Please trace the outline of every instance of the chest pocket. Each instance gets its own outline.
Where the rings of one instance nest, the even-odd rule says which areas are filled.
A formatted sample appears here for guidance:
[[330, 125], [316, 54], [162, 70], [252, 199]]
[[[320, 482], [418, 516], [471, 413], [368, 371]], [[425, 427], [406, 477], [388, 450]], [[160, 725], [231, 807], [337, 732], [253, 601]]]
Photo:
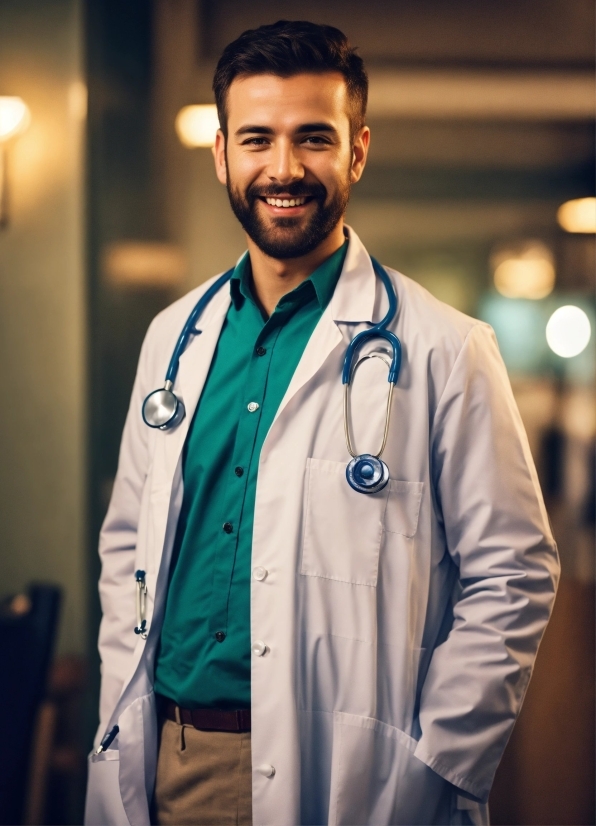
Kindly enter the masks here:
[[384, 532], [409, 537], [416, 535], [423, 483], [391, 480], [383, 490], [373, 494], [361, 494], [351, 488], [346, 479], [344, 463], [309, 458], [307, 462], [306, 477], [304, 528], [300, 575], [320, 577], [355, 584], [375, 587], [377, 583], [381, 543]]

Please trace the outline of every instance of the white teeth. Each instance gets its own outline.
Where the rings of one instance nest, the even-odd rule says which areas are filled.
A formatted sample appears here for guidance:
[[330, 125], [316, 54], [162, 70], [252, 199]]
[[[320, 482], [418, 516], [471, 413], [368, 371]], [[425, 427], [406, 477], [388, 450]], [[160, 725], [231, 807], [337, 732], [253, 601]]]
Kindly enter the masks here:
[[300, 198], [290, 199], [269, 198], [265, 198], [268, 205], [279, 207], [285, 207], [283, 208], [298, 206], [305, 204], [305, 197]]

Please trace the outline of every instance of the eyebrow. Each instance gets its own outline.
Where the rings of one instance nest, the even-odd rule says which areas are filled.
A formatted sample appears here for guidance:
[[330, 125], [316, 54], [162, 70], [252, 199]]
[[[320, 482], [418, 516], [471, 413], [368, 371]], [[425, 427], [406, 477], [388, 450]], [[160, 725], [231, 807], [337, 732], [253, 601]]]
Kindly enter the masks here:
[[[331, 124], [324, 122], [311, 123], [303, 124], [296, 129], [296, 134], [302, 134], [314, 132], [323, 132], [337, 135], [337, 130]], [[248, 134], [258, 134], [270, 136], [274, 134], [274, 130], [270, 127], [249, 124], [241, 127], [233, 134], [238, 137]]]

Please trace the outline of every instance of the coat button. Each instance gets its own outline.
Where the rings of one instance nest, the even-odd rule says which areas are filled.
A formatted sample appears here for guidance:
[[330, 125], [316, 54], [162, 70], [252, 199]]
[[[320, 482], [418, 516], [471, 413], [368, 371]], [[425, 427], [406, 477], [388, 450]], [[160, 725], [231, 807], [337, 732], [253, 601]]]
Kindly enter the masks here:
[[264, 356], [266, 353], [267, 352], [265, 348], [261, 346], [260, 346], [256, 348], [256, 352], [258, 356]]
[[242, 477], [244, 473], [244, 469], [242, 467], [238, 466], [236, 467], [235, 468], [235, 475], [238, 477]]
[[233, 532], [233, 527], [232, 523], [228, 522], [227, 522], [223, 524], [223, 529], [225, 533], [230, 534]]
[[257, 767], [257, 771], [262, 775], [266, 777], [272, 777], [275, 773], [275, 769], [272, 765], [268, 764], [262, 764]]
[[267, 649], [267, 645], [261, 640], [255, 640], [251, 646], [251, 652], [257, 656], [262, 656], [266, 653]]
[[249, 402], [247, 406], [248, 411], [252, 413], [259, 409], [259, 404], [256, 402]]
[[226, 636], [225, 632], [221, 631], [217, 631], [214, 636], [217, 642], [222, 642], [225, 640]]
[[267, 577], [268, 573], [267, 569], [263, 567], [259, 566], [254, 568], [253, 573], [254, 579], [261, 581]]

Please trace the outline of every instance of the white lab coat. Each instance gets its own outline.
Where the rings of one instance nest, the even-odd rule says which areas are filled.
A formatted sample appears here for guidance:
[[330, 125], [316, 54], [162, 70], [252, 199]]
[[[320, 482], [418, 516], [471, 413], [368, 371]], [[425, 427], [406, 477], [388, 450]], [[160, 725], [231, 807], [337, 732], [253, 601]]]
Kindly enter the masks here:
[[[389, 327], [402, 339], [403, 359], [384, 458], [391, 472], [388, 486], [374, 496], [353, 492], [344, 477], [348, 456], [342, 419], [342, 365], [347, 342], [386, 311], [386, 293], [359, 238], [349, 229], [349, 248], [335, 294], [312, 334], [261, 450], [255, 508], [252, 565], [267, 569], [266, 579], [251, 581], [251, 636], [266, 643], [266, 653], [251, 662], [254, 824], [458, 824], [487, 822], [486, 798], [529, 681], [536, 651], [551, 610], [558, 577], [558, 559], [526, 438], [491, 328], [442, 304], [402, 274], [388, 270], [399, 299], [399, 312]], [[182, 496], [181, 452], [231, 298], [225, 288], [216, 295], [200, 320], [201, 331], [182, 356], [175, 389], [185, 401], [186, 417], [174, 431], [149, 430], [140, 417], [144, 396], [161, 385], [174, 344], [192, 307], [207, 285], [202, 285], [156, 316], [144, 343], [123, 437], [118, 472], [100, 540], [102, 621], [99, 644], [102, 660], [101, 721], [97, 741], [117, 722], [121, 731], [108, 751], [90, 760], [86, 824], [148, 824], [156, 764], [157, 725], [152, 685], [155, 656], [163, 616], [171, 553]], [[374, 357], [358, 367], [351, 396], [355, 450], [375, 452], [381, 440], [388, 386], [384, 362]], [[135, 635], [135, 570], [147, 571], [149, 639]], [[384, 342], [374, 339], [363, 352], [385, 350]]]

